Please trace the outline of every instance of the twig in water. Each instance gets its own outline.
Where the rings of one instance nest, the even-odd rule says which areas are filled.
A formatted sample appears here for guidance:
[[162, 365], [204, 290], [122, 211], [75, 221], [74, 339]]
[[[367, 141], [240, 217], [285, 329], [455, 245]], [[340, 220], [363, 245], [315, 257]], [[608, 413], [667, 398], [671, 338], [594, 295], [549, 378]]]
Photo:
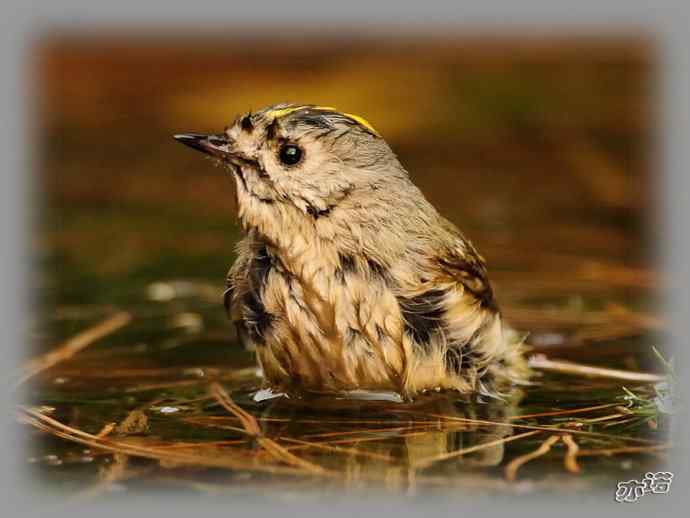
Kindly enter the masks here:
[[17, 387], [35, 375], [56, 365], [70, 358], [77, 353], [98, 340], [112, 333], [127, 324], [131, 319], [131, 315], [127, 312], [118, 312], [118, 313], [83, 331], [68, 340], [50, 352], [28, 361], [22, 366], [23, 373], [14, 386]]
[[560, 439], [560, 435], [552, 435], [543, 441], [539, 448], [531, 452], [513, 459], [505, 468], [505, 475], [508, 481], [514, 481], [516, 477], [518, 469], [527, 462], [542, 456], [549, 452], [552, 446]]
[[591, 424], [618, 419], [622, 417], [625, 417], [630, 414], [620, 413], [612, 414], [595, 418], [585, 419], [581, 419], [579, 423], [586, 424]]
[[112, 422], [105, 424], [101, 429], [96, 435], [97, 438], [101, 439], [107, 437], [115, 428], [117, 424], [116, 422]]
[[570, 434], [562, 435], [562, 441], [566, 444], [567, 448], [567, 452], [564, 461], [564, 465], [567, 471], [574, 473], [580, 473], [580, 468], [577, 462], [579, 447]]
[[[535, 430], [540, 430], [552, 432], [562, 432], [564, 429], [555, 426], [520, 424], [518, 423], [473, 419], [441, 414], [430, 413], [425, 416], [436, 417], [454, 423], [468, 423], [474, 425], [487, 425], [495, 427], [510, 427], [514, 429]], [[634, 437], [617, 434], [615, 435], [576, 429], [569, 429], [568, 433], [592, 437], [606, 438], [621, 441], [629, 441], [648, 444], [656, 444], [659, 442], [652, 440], [639, 437]], [[452, 430], [452, 427], [446, 427], [445, 430]], [[397, 412], [403, 412], [401, 409]]]
[[105, 438], [101, 438], [64, 424], [30, 408], [19, 407], [19, 421], [30, 425], [55, 436], [102, 450], [157, 460], [162, 463], [224, 468], [240, 471], [254, 471], [301, 475], [313, 475], [313, 471], [308, 471], [276, 465], [248, 462], [240, 457], [222, 456], [216, 455], [210, 456], [191, 453], [177, 452], [149, 446], [140, 446], [122, 441]]
[[247, 434], [256, 437], [263, 435], [256, 419], [250, 414], [237, 405], [230, 397], [228, 393], [216, 381], [210, 385], [210, 393], [218, 402], [222, 406], [229, 412], [238, 418], [243, 426]]
[[271, 439], [263, 436], [261, 429], [256, 418], [241, 408], [234, 402], [226, 391], [217, 383], [215, 382], [210, 385], [210, 392], [223, 407], [238, 418], [242, 424], [246, 433], [254, 438], [260, 446], [264, 448], [267, 452], [277, 459], [290, 465], [299, 467], [315, 474], [323, 475], [329, 473], [322, 467], [300, 458], [290, 452]]
[[666, 380], [665, 376], [649, 373], [627, 371], [579, 364], [567, 361], [559, 360], [551, 360], [543, 355], [534, 355], [529, 358], [528, 363], [529, 367], [536, 369], [580, 376], [599, 378], [605, 378], [638, 382], [645, 383], [656, 383]]
[[537, 417], [560, 416], [562, 415], [580, 413], [618, 406], [618, 403], [610, 403], [590, 407], [555, 411], [523, 415], [511, 416], [507, 419], [513, 421], [511, 420], [525, 419]]

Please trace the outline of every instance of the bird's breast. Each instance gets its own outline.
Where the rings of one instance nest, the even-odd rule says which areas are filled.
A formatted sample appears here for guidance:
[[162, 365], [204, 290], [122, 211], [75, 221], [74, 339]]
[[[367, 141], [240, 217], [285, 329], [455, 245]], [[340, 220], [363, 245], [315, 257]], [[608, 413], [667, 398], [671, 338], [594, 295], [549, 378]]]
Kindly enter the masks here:
[[[399, 306], [383, 267], [376, 263], [335, 250], [313, 249], [304, 248], [302, 255], [291, 254], [272, 257], [269, 271], [261, 273], [264, 278], [261, 293], [261, 304], [271, 327], [265, 330], [257, 350], [264, 372], [270, 382], [280, 384], [294, 384], [321, 389], [372, 388], [399, 389], [404, 373], [406, 355], [404, 349], [403, 328]], [[256, 267], [259, 271], [266, 266], [260, 259]]]

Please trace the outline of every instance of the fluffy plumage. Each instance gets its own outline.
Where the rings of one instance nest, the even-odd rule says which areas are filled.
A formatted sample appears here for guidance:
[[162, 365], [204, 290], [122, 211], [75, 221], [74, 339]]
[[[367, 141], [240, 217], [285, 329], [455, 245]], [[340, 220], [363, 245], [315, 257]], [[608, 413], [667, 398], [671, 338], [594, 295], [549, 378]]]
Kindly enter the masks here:
[[245, 344], [254, 349], [269, 385], [280, 388], [337, 391], [356, 389], [394, 390], [408, 396], [427, 389], [451, 389], [495, 394], [503, 384], [522, 381], [527, 376], [519, 339], [503, 325], [483, 260], [469, 241], [427, 201], [384, 140], [365, 119], [319, 106], [281, 104], [239, 118], [220, 135], [181, 135], [176, 138], [221, 160], [236, 177], [238, 213], [246, 237], [238, 244], [238, 258], [229, 273], [225, 304]]

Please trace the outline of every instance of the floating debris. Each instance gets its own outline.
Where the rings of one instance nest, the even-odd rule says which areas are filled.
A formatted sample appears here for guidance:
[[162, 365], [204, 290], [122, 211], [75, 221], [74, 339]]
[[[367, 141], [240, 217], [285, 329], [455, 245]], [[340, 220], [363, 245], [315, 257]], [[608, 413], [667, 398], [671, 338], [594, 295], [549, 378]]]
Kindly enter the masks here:
[[177, 407], [171, 406], [163, 406], [158, 409], [158, 412], [164, 414], [173, 414], [178, 412], [181, 410]]
[[256, 391], [252, 397], [255, 402], [259, 402], [266, 401], [278, 398], [289, 398], [288, 394], [281, 392], [275, 393], [269, 388], [264, 388]]

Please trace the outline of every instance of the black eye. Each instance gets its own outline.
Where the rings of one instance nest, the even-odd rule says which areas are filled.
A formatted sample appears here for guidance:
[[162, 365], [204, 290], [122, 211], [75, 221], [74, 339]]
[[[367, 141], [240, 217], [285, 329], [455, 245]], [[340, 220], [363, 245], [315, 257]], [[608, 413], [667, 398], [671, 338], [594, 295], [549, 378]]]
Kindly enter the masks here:
[[279, 153], [279, 158], [282, 163], [286, 165], [294, 165], [298, 163], [301, 159], [303, 154], [301, 149], [297, 145], [288, 144], [281, 147]]

